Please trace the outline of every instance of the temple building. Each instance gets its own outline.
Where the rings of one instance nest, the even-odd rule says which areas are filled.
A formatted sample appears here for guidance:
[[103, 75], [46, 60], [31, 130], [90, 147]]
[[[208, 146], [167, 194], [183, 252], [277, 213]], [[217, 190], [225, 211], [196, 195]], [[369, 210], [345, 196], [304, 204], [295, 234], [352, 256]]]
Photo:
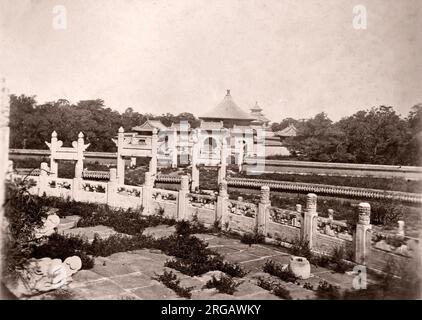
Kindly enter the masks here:
[[257, 103], [250, 110], [250, 114], [236, 104], [229, 89], [221, 102], [207, 112], [199, 116], [200, 126], [194, 129], [187, 122], [173, 123], [169, 128], [158, 120], [147, 120], [142, 124], [132, 128], [132, 132], [123, 134], [130, 148], [131, 141], [136, 144], [150, 144], [152, 140], [157, 142], [157, 157], [158, 165], [170, 165], [174, 167], [184, 164], [192, 164], [210, 166], [233, 163], [241, 166], [247, 158], [264, 157], [281, 151], [280, 138], [270, 130], [270, 120], [263, 115], [263, 110]]
[[260, 126], [266, 128], [268, 128], [270, 123], [270, 120], [264, 116], [263, 112], [262, 114], [263, 109], [258, 105], [258, 102], [256, 102], [255, 106], [250, 109], [251, 110], [250, 114], [254, 119], [251, 124], [255, 126]]

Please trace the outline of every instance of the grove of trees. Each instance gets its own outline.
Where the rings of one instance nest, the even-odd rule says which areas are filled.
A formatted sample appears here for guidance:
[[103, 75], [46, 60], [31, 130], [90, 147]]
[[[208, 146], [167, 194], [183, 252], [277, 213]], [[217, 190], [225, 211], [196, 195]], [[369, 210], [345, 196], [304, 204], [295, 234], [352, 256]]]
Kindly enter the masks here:
[[188, 121], [193, 128], [199, 126], [199, 120], [189, 113], [182, 113], [176, 116], [169, 113], [159, 116], [155, 116], [151, 114], [141, 114], [128, 107], [122, 114], [105, 106], [101, 99], [80, 101], [75, 104], [71, 104], [66, 100], [60, 99], [56, 101], [38, 105], [34, 97], [10, 95], [10, 148], [47, 149], [45, 141], [50, 141], [52, 131], [55, 130], [64, 144], [70, 146], [71, 142], [77, 139], [78, 132], [82, 131], [85, 136], [85, 141], [90, 143], [88, 150], [93, 151], [113, 152], [117, 150], [111, 139], [117, 135], [118, 128], [122, 125], [126, 132], [133, 127], [141, 124], [148, 119], [159, 119], [166, 125], [183, 120]]
[[[280, 131], [291, 123], [296, 126], [299, 134], [295, 137], [287, 138], [284, 142], [294, 158], [299, 160], [400, 165], [421, 165], [422, 119], [422, 103], [414, 106], [406, 117], [399, 116], [392, 107], [381, 106], [357, 112], [336, 122], [329, 119], [325, 113], [320, 113], [311, 118], [304, 120], [288, 118], [272, 125], [272, 131]], [[193, 128], [198, 127], [200, 122], [192, 113], [183, 113], [176, 115], [169, 113], [158, 116], [150, 114], [141, 114], [128, 107], [122, 114], [104, 105], [104, 101], [100, 99], [79, 101], [75, 105], [63, 99], [38, 105], [34, 96], [19, 95], [10, 95], [10, 148], [46, 149], [45, 141], [50, 141], [51, 131], [56, 130], [60, 139], [68, 146], [76, 137], [80, 130], [84, 133], [86, 141], [91, 144], [88, 150], [95, 151], [113, 152], [117, 149], [111, 139], [116, 135], [118, 129], [121, 125], [127, 131], [133, 127], [141, 124], [147, 119], [158, 119], [168, 126], [173, 122], [188, 121]]]
[[298, 136], [285, 139], [285, 144], [294, 157], [300, 160], [335, 162], [358, 163], [400, 165], [421, 165], [422, 123], [422, 103], [413, 107], [407, 117], [404, 118], [397, 114], [392, 107], [381, 106], [366, 110], [359, 111], [352, 115], [335, 122], [329, 119], [325, 113], [320, 113], [309, 119], [300, 121], [292, 119], [286, 119], [281, 123], [273, 123], [272, 129], [277, 131], [291, 123], [295, 125], [298, 130]]

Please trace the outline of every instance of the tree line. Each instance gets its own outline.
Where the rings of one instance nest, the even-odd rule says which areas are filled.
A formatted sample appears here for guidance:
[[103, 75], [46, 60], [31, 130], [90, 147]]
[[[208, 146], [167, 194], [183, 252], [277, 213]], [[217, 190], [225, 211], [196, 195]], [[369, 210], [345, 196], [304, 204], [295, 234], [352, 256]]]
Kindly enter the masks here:
[[292, 124], [297, 128], [298, 136], [287, 138], [284, 142], [294, 158], [300, 160], [334, 162], [359, 163], [397, 165], [421, 165], [422, 119], [422, 104], [416, 104], [406, 117], [399, 116], [391, 106], [374, 107], [368, 110], [361, 110], [336, 122], [329, 119], [325, 113], [320, 113], [309, 119], [299, 120], [288, 118], [279, 123], [272, 123], [272, 131], [278, 131]]
[[[299, 120], [290, 118], [272, 124], [271, 129], [278, 132], [292, 123], [298, 130], [298, 135], [283, 140], [294, 158], [299, 160], [400, 165], [421, 165], [422, 117], [422, 103], [413, 107], [407, 116], [403, 117], [396, 113], [393, 107], [382, 106], [360, 111], [334, 122], [324, 113], [320, 113], [311, 118]], [[52, 130], [56, 131], [66, 146], [76, 139], [80, 130], [84, 133], [86, 142], [90, 143], [89, 151], [116, 152], [116, 147], [111, 139], [115, 137], [120, 126], [127, 131], [149, 119], [159, 120], [167, 126], [184, 120], [189, 122], [192, 128], [199, 127], [200, 121], [192, 113], [183, 113], [176, 115], [170, 113], [159, 115], [141, 114], [128, 107], [122, 114], [104, 105], [104, 100], [82, 100], [74, 104], [62, 99], [38, 105], [34, 96], [10, 95], [10, 148], [46, 149], [45, 141], [50, 141]]]
[[143, 124], [147, 119], [156, 120], [161, 120], [164, 125], [169, 126], [174, 122], [188, 121], [193, 128], [199, 126], [199, 120], [190, 113], [183, 113], [175, 115], [169, 113], [157, 116], [135, 112], [132, 108], [127, 108], [124, 113], [120, 113], [104, 105], [104, 101], [100, 99], [92, 100], [83, 100], [73, 104], [63, 99], [43, 104], [37, 104], [35, 97], [22, 95], [10, 95], [10, 148], [37, 149], [48, 149], [44, 141], [50, 141], [52, 130], [56, 131], [59, 139], [63, 141], [64, 145], [70, 146], [72, 141], [76, 140], [79, 132], [84, 132], [86, 142], [90, 143], [88, 151], [116, 152], [117, 148], [111, 139], [117, 135], [118, 129], [121, 125], [128, 132], [132, 127]]

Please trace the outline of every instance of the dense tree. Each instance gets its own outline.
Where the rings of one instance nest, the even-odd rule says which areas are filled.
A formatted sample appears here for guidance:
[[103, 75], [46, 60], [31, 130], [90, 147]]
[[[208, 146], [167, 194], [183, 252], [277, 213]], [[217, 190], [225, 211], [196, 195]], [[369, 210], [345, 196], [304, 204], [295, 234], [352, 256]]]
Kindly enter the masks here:
[[58, 133], [59, 139], [63, 141], [64, 145], [70, 146], [71, 142], [76, 140], [79, 132], [84, 132], [86, 142], [91, 144], [87, 150], [111, 152], [117, 150], [111, 139], [117, 134], [118, 129], [121, 125], [126, 131], [130, 131], [132, 127], [140, 125], [148, 119], [158, 119], [168, 126], [175, 122], [186, 120], [194, 127], [198, 127], [199, 121], [190, 113], [182, 113], [176, 116], [170, 113], [160, 116], [155, 116], [151, 114], [140, 114], [132, 108], [128, 108], [121, 114], [105, 106], [104, 101], [100, 99], [92, 100], [82, 100], [75, 104], [63, 99], [38, 105], [34, 97], [10, 95], [10, 129], [10, 147], [17, 148], [47, 149], [46, 141], [50, 141], [53, 129]]
[[421, 134], [422, 104], [413, 107], [408, 117], [404, 119], [397, 114], [392, 107], [382, 106], [364, 111], [359, 111], [351, 116], [345, 117], [334, 124], [323, 112], [312, 118], [299, 123], [299, 133], [297, 137], [287, 139], [286, 142], [289, 149], [294, 155], [303, 160], [361, 163], [401, 165], [415, 165], [420, 163], [421, 154], [420, 149], [422, 139]]
[[280, 122], [279, 123], [275, 122], [271, 124], [271, 130], [274, 132], [276, 132], [284, 129], [290, 125], [291, 124], [298, 128], [301, 126], [301, 121], [289, 117], [284, 119]]

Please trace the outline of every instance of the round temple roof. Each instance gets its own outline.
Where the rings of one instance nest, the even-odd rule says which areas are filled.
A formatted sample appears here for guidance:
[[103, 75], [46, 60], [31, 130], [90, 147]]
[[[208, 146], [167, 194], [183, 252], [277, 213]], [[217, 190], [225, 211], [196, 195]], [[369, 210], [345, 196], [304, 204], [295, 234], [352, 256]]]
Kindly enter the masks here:
[[239, 107], [237, 105], [233, 100], [229, 90], [227, 90], [227, 93], [222, 102], [219, 104], [209, 112], [199, 117], [201, 119], [226, 119], [247, 120], [254, 120], [254, 117], [253, 117], [244, 111]]

